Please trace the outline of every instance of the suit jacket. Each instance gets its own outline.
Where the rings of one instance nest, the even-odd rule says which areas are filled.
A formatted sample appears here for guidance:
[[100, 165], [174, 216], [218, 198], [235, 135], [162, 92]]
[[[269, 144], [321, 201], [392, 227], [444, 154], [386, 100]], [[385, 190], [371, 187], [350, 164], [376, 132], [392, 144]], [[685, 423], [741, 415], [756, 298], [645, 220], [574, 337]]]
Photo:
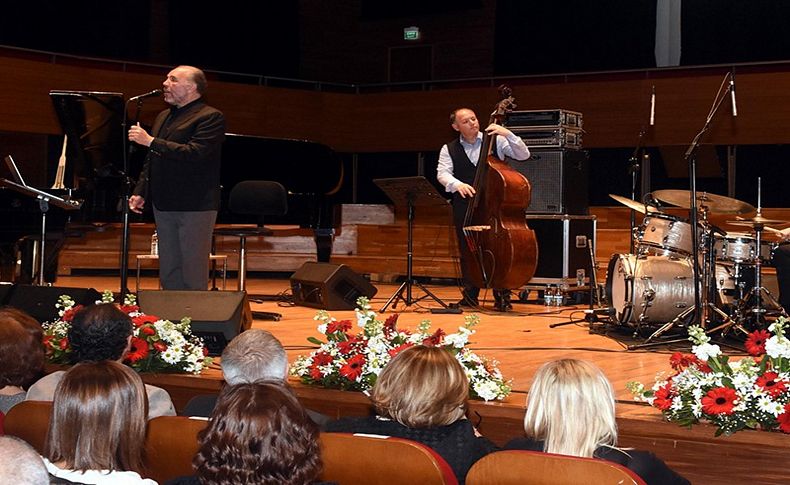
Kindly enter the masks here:
[[207, 105], [200, 98], [180, 108], [174, 107], [159, 113], [150, 132], [155, 137], [151, 144], [139, 179], [133, 193], [142, 196], [160, 211], [198, 211], [217, 210], [219, 206], [221, 146], [225, 136], [225, 116], [218, 110]]

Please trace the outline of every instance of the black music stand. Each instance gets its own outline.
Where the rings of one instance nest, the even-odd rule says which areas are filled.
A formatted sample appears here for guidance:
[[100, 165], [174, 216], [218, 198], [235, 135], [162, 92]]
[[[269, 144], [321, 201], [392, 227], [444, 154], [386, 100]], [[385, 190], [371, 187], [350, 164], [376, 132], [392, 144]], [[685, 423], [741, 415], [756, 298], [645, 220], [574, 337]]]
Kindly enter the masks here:
[[[443, 308], [436, 312], [455, 313], [461, 313], [456, 309], [452, 309], [432, 293], [413, 277], [413, 234], [414, 210], [415, 206], [446, 206], [450, 203], [437, 192], [424, 176], [407, 177], [382, 179], [374, 179], [373, 182], [398, 206], [408, 206], [407, 273], [406, 279], [378, 312], [384, 313], [391, 304], [394, 308], [399, 300], [403, 300], [407, 308], [429, 296]], [[412, 298], [412, 286], [416, 286], [426, 294], [418, 298]]]
[[45, 247], [46, 241], [46, 216], [50, 204], [65, 210], [77, 210], [82, 206], [82, 201], [69, 200], [53, 195], [38, 189], [16, 183], [0, 177], [0, 186], [6, 187], [13, 190], [33, 198], [38, 199], [41, 216], [41, 223], [40, 244], [38, 286], [44, 286]]

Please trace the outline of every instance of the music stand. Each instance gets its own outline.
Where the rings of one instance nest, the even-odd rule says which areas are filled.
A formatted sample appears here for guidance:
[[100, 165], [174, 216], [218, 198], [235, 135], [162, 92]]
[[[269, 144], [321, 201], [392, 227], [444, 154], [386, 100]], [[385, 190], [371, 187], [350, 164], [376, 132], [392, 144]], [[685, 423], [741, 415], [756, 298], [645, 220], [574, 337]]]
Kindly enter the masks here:
[[33, 198], [38, 199], [41, 216], [40, 252], [39, 257], [39, 271], [38, 286], [44, 286], [45, 247], [46, 241], [46, 215], [50, 204], [65, 210], [77, 210], [82, 206], [82, 201], [69, 200], [56, 196], [35, 188], [25, 185], [16, 165], [11, 157], [7, 156], [5, 160], [12, 174], [20, 183], [17, 183], [0, 177], [0, 186], [8, 188]]
[[[450, 203], [437, 192], [424, 176], [420, 176], [395, 178], [377, 179], [372, 180], [394, 203], [396, 207], [406, 205], [408, 210], [407, 225], [408, 229], [407, 244], [407, 278], [378, 312], [384, 313], [391, 304], [394, 308], [399, 300], [403, 300], [406, 307], [410, 306], [424, 299], [429, 297], [442, 306], [443, 310], [438, 311], [452, 312], [448, 305], [438, 298], [413, 277], [413, 227], [415, 206], [446, 206]], [[418, 298], [412, 298], [412, 286], [416, 286], [426, 294]]]

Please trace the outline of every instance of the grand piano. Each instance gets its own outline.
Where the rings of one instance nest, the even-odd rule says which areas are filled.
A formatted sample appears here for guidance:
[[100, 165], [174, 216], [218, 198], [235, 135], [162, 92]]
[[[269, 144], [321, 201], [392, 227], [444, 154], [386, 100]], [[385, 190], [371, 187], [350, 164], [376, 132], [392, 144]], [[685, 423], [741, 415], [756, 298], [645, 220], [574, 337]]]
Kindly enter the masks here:
[[[74, 235], [87, 230], [100, 230], [107, 223], [120, 223], [126, 172], [135, 181], [141, 169], [144, 150], [134, 151], [124, 164], [124, 101], [121, 93], [70, 91], [51, 91], [50, 96], [59, 121], [68, 139], [67, 162], [62, 178], [71, 196], [86, 201], [78, 214], [60, 214], [54, 211], [48, 223], [48, 231], [55, 242], [47, 245], [47, 281], [52, 282], [57, 264], [58, 249], [67, 235]], [[259, 222], [228, 212], [227, 202], [230, 191], [236, 183], [245, 180], [270, 180], [282, 183], [288, 192], [288, 212], [285, 216], [267, 218], [266, 223], [296, 225], [313, 231], [316, 244], [317, 261], [329, 261], [334, 232], [340, 225], [339, 194], [344, 178], [343, 160], [329, 147], [312, 141], [228, 134], [224, 143], [221, 174], [222, 196], [218, 224]], [[26, 200], [8, 191], [0, 191], [0, 254], [10, 254], [17, 241], [29, 234], [36, 234], [39, 221], [35, 200]], [[141, 220], [152, 221], [154, 216], [149, 212]], [[59, 193], [48, 186], [40, 188]], [[57, 143], [49, 143], [51, 152]]]

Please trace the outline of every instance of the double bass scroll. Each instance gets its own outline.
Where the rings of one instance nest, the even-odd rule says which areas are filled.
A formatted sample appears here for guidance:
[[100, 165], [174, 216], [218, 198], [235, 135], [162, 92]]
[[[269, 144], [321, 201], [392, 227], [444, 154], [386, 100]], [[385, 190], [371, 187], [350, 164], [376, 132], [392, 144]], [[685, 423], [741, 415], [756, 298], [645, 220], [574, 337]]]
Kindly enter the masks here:
[[[534, 232], [526, 225], [525, 210], [529, 205], [531, 197], [531, 187], [529, 182], [522, 174], [510, 167], [508, 163], [498, 158], [496, 151], [496, 134], [484, 133], [473, 185], [475, 194], [470, 201], [464, 220], [463, 231], [466, 243], [460, 250], [469, 252], [464, 260], [468, 262], [467, 273], [472, 283], [481, 288], [512, 289], [525, 285], [533, 276], [537, 265], [538, 247]], [[500, 86], [502, 96], [489, 120], [489, 124], [500, 124], [508, 111], [516, 106], [510, 87]]]

